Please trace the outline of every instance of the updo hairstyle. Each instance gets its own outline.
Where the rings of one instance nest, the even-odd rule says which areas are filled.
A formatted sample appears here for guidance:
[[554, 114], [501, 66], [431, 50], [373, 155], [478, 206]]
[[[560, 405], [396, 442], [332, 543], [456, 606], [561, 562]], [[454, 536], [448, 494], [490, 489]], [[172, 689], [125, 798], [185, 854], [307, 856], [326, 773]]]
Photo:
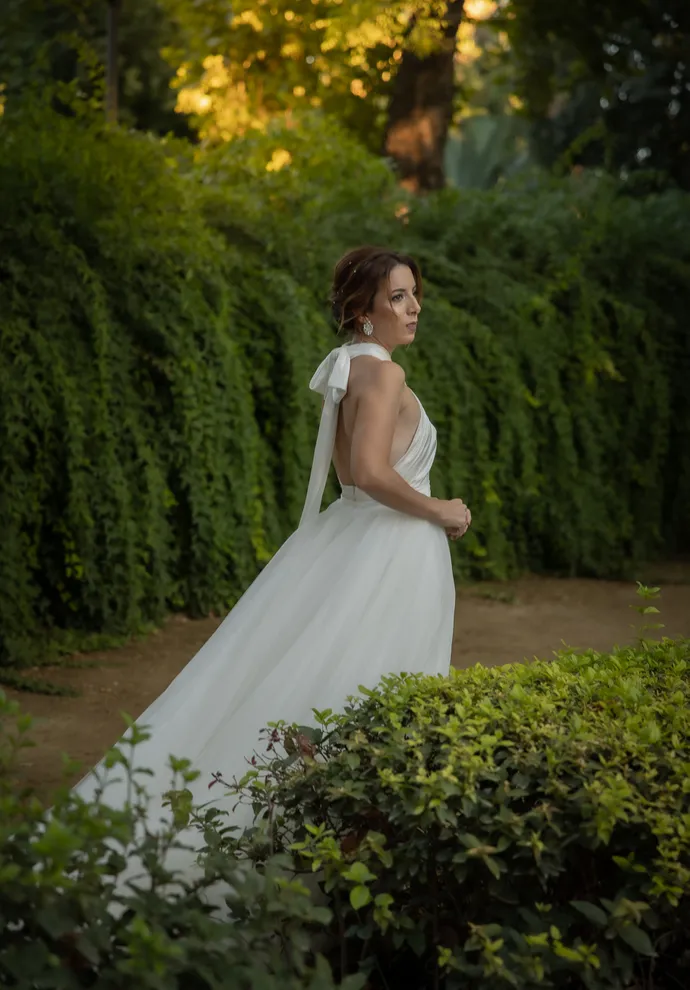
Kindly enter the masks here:
[[414, 277], [417, 291], [417, 297], [421, 302], [422, 292], [422, 284], [421, 273], [416, 262], [407, 255], [381, 248], [370, 246], [363, 246], [350, 251], [339, 260], [335, 267], [331, 294], [332, 314], [338, 326], [338, 331], [353, 334], [358, 330], [357, 318], [373, 308], [374, 299], [382, 281], [388, 282], [389, 274], [396, 266], [403, 265], [409, 267]]

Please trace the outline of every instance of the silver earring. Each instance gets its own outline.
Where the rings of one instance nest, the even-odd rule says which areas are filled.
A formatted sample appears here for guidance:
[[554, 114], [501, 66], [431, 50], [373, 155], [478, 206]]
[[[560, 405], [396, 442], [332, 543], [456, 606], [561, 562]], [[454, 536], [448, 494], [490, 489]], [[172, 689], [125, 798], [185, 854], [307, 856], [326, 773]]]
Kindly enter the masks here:
[[373, 334], [374, 328], [372, 323], [368, 317], [364, 321], [362, 325], [362, 330], [365, 335], [370, 336]]

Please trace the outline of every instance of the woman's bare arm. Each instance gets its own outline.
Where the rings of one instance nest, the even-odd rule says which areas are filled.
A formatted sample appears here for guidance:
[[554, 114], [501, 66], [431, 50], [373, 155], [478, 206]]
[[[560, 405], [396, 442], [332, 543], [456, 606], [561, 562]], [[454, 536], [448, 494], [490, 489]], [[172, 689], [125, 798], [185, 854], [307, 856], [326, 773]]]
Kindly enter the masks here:
[[366, 380], [358, 391], [356, 412], [351, 447], [351, 476], [356, 486], [381, 503], [395, 510], [442, 525], [442, 502], [413, 489], [390, 465], [390, 457], [399, 408], [405, 384], [405, 373], [399, 365], [393, 362], [377, 363], [366, 376]]

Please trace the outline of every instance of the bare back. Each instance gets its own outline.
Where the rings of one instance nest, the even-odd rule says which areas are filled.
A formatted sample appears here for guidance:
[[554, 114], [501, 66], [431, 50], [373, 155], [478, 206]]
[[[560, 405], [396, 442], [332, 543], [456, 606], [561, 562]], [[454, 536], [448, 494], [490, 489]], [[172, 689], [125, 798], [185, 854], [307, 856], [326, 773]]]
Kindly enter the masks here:
[[[353, 485], [351, 466], [353, 434], [360, 398], [371, 383], [380, 363], [379, 359], [366, 355], [352, 358], [347, 391], [340, 404], [337, 429], [333, 455], [333, 460], [339, 480], [344, 485]], [[421, 418], [421, 406], [413, 393], [405, 383], [401, 393], [389, 459], [389, 465], [394, 466], [406, 452], [413, 440]]]

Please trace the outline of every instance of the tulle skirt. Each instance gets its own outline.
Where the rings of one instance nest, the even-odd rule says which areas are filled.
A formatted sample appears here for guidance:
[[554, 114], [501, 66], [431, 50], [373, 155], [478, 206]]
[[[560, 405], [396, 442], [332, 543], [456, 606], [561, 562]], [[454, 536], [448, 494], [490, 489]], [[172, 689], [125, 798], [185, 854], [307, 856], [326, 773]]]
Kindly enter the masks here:
[[[208, 785], [216, 772], [228, 780], [245, 773], [252, 753], [261, 746], [260, 730], [274, 720], [310, 724], [313, 708], [339, 710], [360, 685], [373, 688], [384, 674], [407, 672], [446, 674], [450, 665], [455, 595], [447, 537], [440, 527], [386, 508], [355, 488], [344, 488], [342, 497], [320, 515], [297, 530], [270, 561], [209, 640], [152, 705], [136, 721], [150, 732], [150, 738], [137, 748], [135, 765], [149, 768], [150, 819], [161, 818], [162, 796], [170, 787], [169, 756], [187, 757], [201, 774], [191, 787], [196, 802], [209, 800]], [[126, 801], [125, 782], [108, 784], [105, 802], [117, 807]], [[91, 772], [75, 788], [86, 801], [92, 799], [98, 781]], [[122, 776], [121, 767], [106, 776]]]

